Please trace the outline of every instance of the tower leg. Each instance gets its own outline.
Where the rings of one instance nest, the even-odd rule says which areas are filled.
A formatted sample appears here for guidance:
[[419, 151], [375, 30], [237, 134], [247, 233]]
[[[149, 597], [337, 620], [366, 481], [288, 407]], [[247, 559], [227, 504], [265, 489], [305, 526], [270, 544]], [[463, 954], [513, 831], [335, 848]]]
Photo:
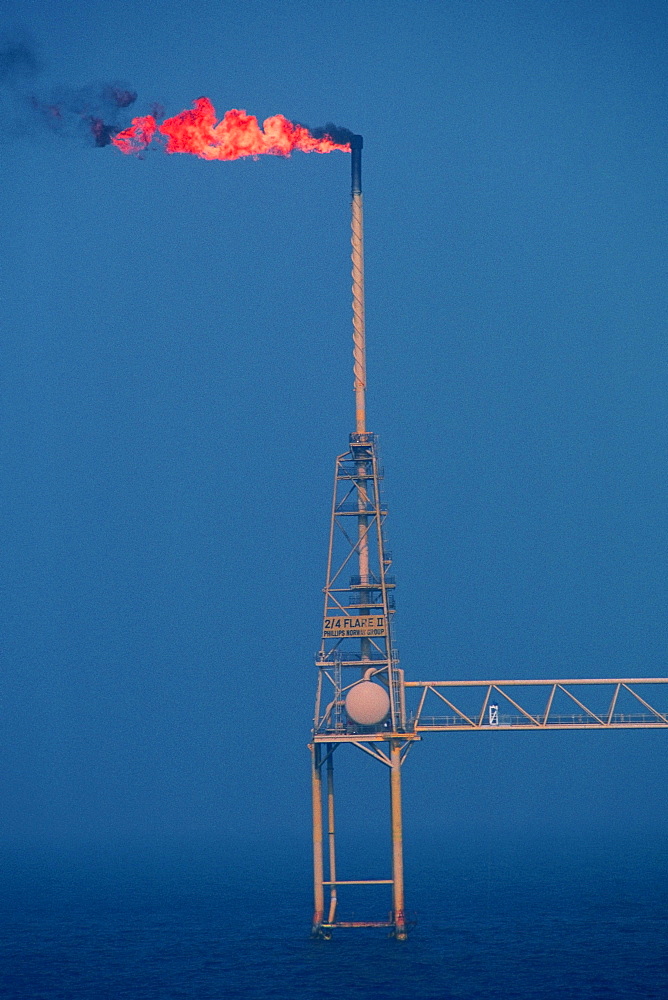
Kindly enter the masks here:
[[311, 746], [312, 768], [312, 800], [313, 822], [313, 862], [314, 884], [314, 910], [312, 930], [312, 937], [323, 937], [322, 925], [324, 918], [324, 899], [323, 832], [321, 756], [320, 744], [315, 744]]
[[404, 893], [403, 846], [401, 788], [401, 748], [398, 741], [390, 741], [390, 789], [391, 811], [393, 899], [393, 909], [394, 935], [397, 940], [407, 940], [407, 933], [405, 913]]
[[[336, 855], [335, 832], [334, 793], [333, 744], [328, 744], [327, 749], [328, 753], [327, 762], [327, 803], [328, 825], [329, 882], [336, 883]], [[334, 923], [337, 905], [337, 884], [331, 884], [330, 889], [330, 901], [328, 917], [328, 923]]]

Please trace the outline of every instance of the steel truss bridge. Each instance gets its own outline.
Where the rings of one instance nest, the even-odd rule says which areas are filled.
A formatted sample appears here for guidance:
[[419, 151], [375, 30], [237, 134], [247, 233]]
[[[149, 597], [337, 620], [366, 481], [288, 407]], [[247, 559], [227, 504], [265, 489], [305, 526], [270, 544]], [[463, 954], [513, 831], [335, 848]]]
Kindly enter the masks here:
[[[354, 385], [356, 406], [356, 431], [349, 437], [349, 449], [336, 459], [320, 651], [316, 655], [317, 689], [311, 751], [312, 769], [314, 909], [312, 929], [315, 937], [329, 938], [336, 927], [384, 927], [400, 941], [408, 937], [404, 893], [401, 768], [412, 746], [427, 733], [572, 730], [668, 729], [668, 678], [625, 678], [406, 681], [393, 640], [394, 580], [384, 529], [387, 513], [381, 489], [383, 475], [375, 436], [366, 429], [366, 371], [361, 170], [361, 136], [352, 137], [352, 260]], [[340, 879], [337, 867], [334, 783], [334, 753], [342, 744], [351, 744], [389, 769], [391, 828], [391, 878]], [[392, 908], [386, 920], [338, 920], [338, 892], [343, 886], [388, 885], [392, 894]]]
[[[662, 728], [668, 726], [668, 715], [652, 705], [650, 700], [665, 694], [666, 678], [622, 678], [616, 679], [521, 680], [497, 681], [405, 681], [403, 687], [420, 694], [417, 710], [408, 720], [408, 727], [415, 733], [442, 731], [478, 731], [482, 729], [542, 730], [549, 729], [573, 729]], [[467, 704], [465, 712], [461, 699], [463, 694], [473, 701], [474, 711]]]
[[[314, 935], [329, 938], [334, 928], [382, 927], [401, 940], [406, 938], [409, 924], [404, 907], [403, 844], [401, 805], [401, 768], [412, 746], [430, 732], [487, 732], [512, 731], [668, 729], [668, 678], [626, 678], [409, 681], [395, 665], [394, 670], [399, 710], [397, 724], [393, 729], [387, 719], [382, 726], [362, 726], [347, 718], [345, 710], [346, 694], [361, 682], [341, 683], [342, 669], [320, 668], [319, 696], [325, 679], [334, 691], [334, 698], [317, 718], [311, 747], [313, 764], [314, 858], [316, 908], [313, 927]], [[337, 879], [334, 801], [334, 752], [340, 744], [349, 744], [389, 767], [392, 829], [392, 879]], [[393, 907], [387, 920], [337, 920], [338, 887], [387, 884], [392, 889]], [[328, 862], [327, 879], [324, 872], [323, 770], [326, 776], [326, 835]], [[381, 684], [387, 675], [385, 668], [373, 669]], [[325, 890], [330, 894], [325, 908]]]

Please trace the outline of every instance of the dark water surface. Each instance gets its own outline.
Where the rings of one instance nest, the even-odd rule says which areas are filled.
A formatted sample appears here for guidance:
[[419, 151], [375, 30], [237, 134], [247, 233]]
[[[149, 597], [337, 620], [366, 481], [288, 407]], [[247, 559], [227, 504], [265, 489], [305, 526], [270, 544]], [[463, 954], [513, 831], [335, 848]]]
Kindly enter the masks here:
[[[552, 843], [466, 843], [456, 840], [423, 849], [408, 862], [409, 906], [418, 909], [418, 921], [407, 943], [391, 941], [380, 931], [341, 931], [329, 942], [311, 941], [308, 935], [311, 904], [307, 851], [287, 857], [259, 849], [192, 848], [2, 853], [1, 899], [0, 996], [15, 998], [269, 998], [431, 1000], [446, 998], [668, 998], [668, 892], [666, 886], [667, 849], [657, 840], [628, 839], [614, 844], [573, 839]], [[363, 916], [365, 900], [354, 900], [357, 916]]]

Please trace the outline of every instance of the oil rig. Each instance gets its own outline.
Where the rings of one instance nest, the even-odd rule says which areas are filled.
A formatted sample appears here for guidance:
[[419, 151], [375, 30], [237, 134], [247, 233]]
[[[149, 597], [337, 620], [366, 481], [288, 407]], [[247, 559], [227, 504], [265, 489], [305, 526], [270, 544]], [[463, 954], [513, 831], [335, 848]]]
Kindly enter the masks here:
[[[355, 430], [349, 435], [348, 449], [336, 457], [320, 648], [316, 656], [317, 680], [313, 733], [310, 745], [313, 819], [314, 937], [328, 939], [335, 928], [382, 927], [398, 940], [407, 940], [408, 924], [405, 910], [401, 786], [403, 764], [412, 746], [430, 732], [485, 732], [567, 729], [611, 729], [668, 728], [668, 712], [665, 708], [668, 678], [617, 678], [509, 680], [406, 680], [392, 638], [392, 621], [395, 610], [395, 582], [384, 530], [388, 512], [381, 495], [377, 437], [366, 429], [366, 352], [364, 287], [363, 206], [361, 177], [362, 137], [357, 135], [351, 141], [352, 199], [352, 287]], [[343, 744], [369, 755], [389, 771], [389, 801], [391, 840], [390, 874], [388, 878], [338, 878], [335, 826], [334, 756]], [[391, 891], [391, 908], [385, 920], [339, 920], [339, 887], [386, 884]], [[654, 708], [657, 697], [665, 709]]]

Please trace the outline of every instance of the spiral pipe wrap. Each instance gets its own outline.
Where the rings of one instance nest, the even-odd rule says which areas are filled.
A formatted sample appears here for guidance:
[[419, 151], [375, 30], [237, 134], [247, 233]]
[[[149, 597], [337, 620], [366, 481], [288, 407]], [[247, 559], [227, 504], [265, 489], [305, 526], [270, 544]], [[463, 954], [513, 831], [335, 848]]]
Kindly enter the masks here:
[[354, 386], [356, 397], [356, 432], [364, 432], [366, 420], [365, 408], [366, 371], [365, 318], [364, 293], [363, 217], [362, 193], [355, 193], [352, 200], [351, 236], [353, 332]]

